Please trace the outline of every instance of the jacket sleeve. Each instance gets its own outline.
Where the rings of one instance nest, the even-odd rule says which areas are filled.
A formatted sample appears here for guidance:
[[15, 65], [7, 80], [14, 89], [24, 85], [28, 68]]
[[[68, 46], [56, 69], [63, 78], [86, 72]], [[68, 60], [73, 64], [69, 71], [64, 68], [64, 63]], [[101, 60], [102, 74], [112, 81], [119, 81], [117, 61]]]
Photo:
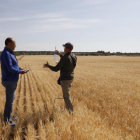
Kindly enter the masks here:
[[12, 64], [12, 60], [10, 55], [7, 53], [5, 53], [4, 58], [3, 60], [6, 66], [8, 71], [11, 73], [16, 73], [20, 74], [21, 72], [21, 70], [19, 69], [14, 68]]
[[66, 62], [67, 58], [66, 58], [63, 56], [61, 56], [61, 58], [57, 65], [55, 66], [53, 66], [49, 65], [49, 68], [53, 71], [57, 72], [58, 71], [63, 67]]

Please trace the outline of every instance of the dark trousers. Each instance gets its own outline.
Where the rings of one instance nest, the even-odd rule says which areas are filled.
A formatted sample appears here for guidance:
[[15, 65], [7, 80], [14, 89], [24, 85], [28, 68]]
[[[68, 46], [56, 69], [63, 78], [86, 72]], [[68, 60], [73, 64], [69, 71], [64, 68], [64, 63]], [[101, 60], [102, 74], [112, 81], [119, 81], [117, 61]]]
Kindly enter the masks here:
[[4, 113], [4, 121], [10, 121], [11, 120], [10, 117], [12, 113], [13, 102], [15, 97], [15, 92], [17, 85], [17, 81], [2, 81], [2, 85], [5, 87], [6, 93], [6, 99]]

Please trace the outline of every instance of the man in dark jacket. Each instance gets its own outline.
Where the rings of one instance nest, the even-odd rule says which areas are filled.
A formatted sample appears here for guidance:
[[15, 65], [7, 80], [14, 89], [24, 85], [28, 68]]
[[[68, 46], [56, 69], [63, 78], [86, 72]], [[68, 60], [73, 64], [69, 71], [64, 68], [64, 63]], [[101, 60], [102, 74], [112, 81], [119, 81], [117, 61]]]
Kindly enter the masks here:
[[[16, 124], [11, 121], [12, 109], [14, 99], [15, 95], [15, 91], [17, 86], [17, 83], [19, 78], [19, 74], [23, 74], [26, 73], [26, 70], [22, 69], [18, 66], [18, 62], [15, 55], [14, 54], [13, 50], [15, 49], [16, 45], [16, 43], [14, 39], [12, 38], [7, 38], [5, 41], [5, 47], [1, 54], [1, 64], [2, 80], [2, 85], [5, 87], [6, 91], [6, 99], [4, 113], [4, 121], [6, 125], [9, 121], [10, 122], [12, 127], [13, 126]], [[14, 119], [17, 116], [13, 116]]]
[[60, 61], [58, 63], [55, 67], [50, 65], [48, 64], [50, 63], [44, 64], [44, 67], [47, 67], [51, 69], [51, 70], [56, 72], [60, 70], [60, 83], [62, 88], [63, 96], [66, 106], [67, 109], [71, 111], [73, 111], [73, 107], [70, 96], [70, 90], [74, 77], [74, 69], [76, 65], [77, 57], [73, 54], [71, 54], [72, 49], [73, 51], [73, 45], [71, 43], [67, 43], [62, 46], [64, 46], [64, 50], [65, 54], [64, 56], [61, 55], [59, 51], [55, 51], [55, 53], [61, 57]]

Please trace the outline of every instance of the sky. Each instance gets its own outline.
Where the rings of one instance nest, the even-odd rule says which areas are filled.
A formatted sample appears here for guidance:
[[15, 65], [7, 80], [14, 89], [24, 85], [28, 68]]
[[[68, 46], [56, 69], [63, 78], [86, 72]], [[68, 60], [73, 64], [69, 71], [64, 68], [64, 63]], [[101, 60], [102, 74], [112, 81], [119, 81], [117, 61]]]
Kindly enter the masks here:
[[15, 51], [54, 51], [56, 46], [56, 50], [62, 51], [64, 50], [62, 45], [68, 42], [72, 43], [74, 47], [73, 52], [96, 52], [101, 50], [107, 52], [140, 52], [140, 0], [75, 0], [0, 0], [0, 51], [2, 51], [5, 46], [5, 39], [8, 37], [12, 37], [16, 42], [16, 47]]

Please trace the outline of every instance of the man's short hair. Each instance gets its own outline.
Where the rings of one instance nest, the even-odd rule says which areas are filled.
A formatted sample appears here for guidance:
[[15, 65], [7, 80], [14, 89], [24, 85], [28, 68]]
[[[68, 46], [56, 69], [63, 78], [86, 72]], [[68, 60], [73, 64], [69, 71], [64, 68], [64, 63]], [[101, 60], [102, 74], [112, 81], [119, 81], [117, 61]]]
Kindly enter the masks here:
[[13, 42], [13, 38], [9, 37], [5, 40], [5, 46], [9, 45], [7, 44]]

